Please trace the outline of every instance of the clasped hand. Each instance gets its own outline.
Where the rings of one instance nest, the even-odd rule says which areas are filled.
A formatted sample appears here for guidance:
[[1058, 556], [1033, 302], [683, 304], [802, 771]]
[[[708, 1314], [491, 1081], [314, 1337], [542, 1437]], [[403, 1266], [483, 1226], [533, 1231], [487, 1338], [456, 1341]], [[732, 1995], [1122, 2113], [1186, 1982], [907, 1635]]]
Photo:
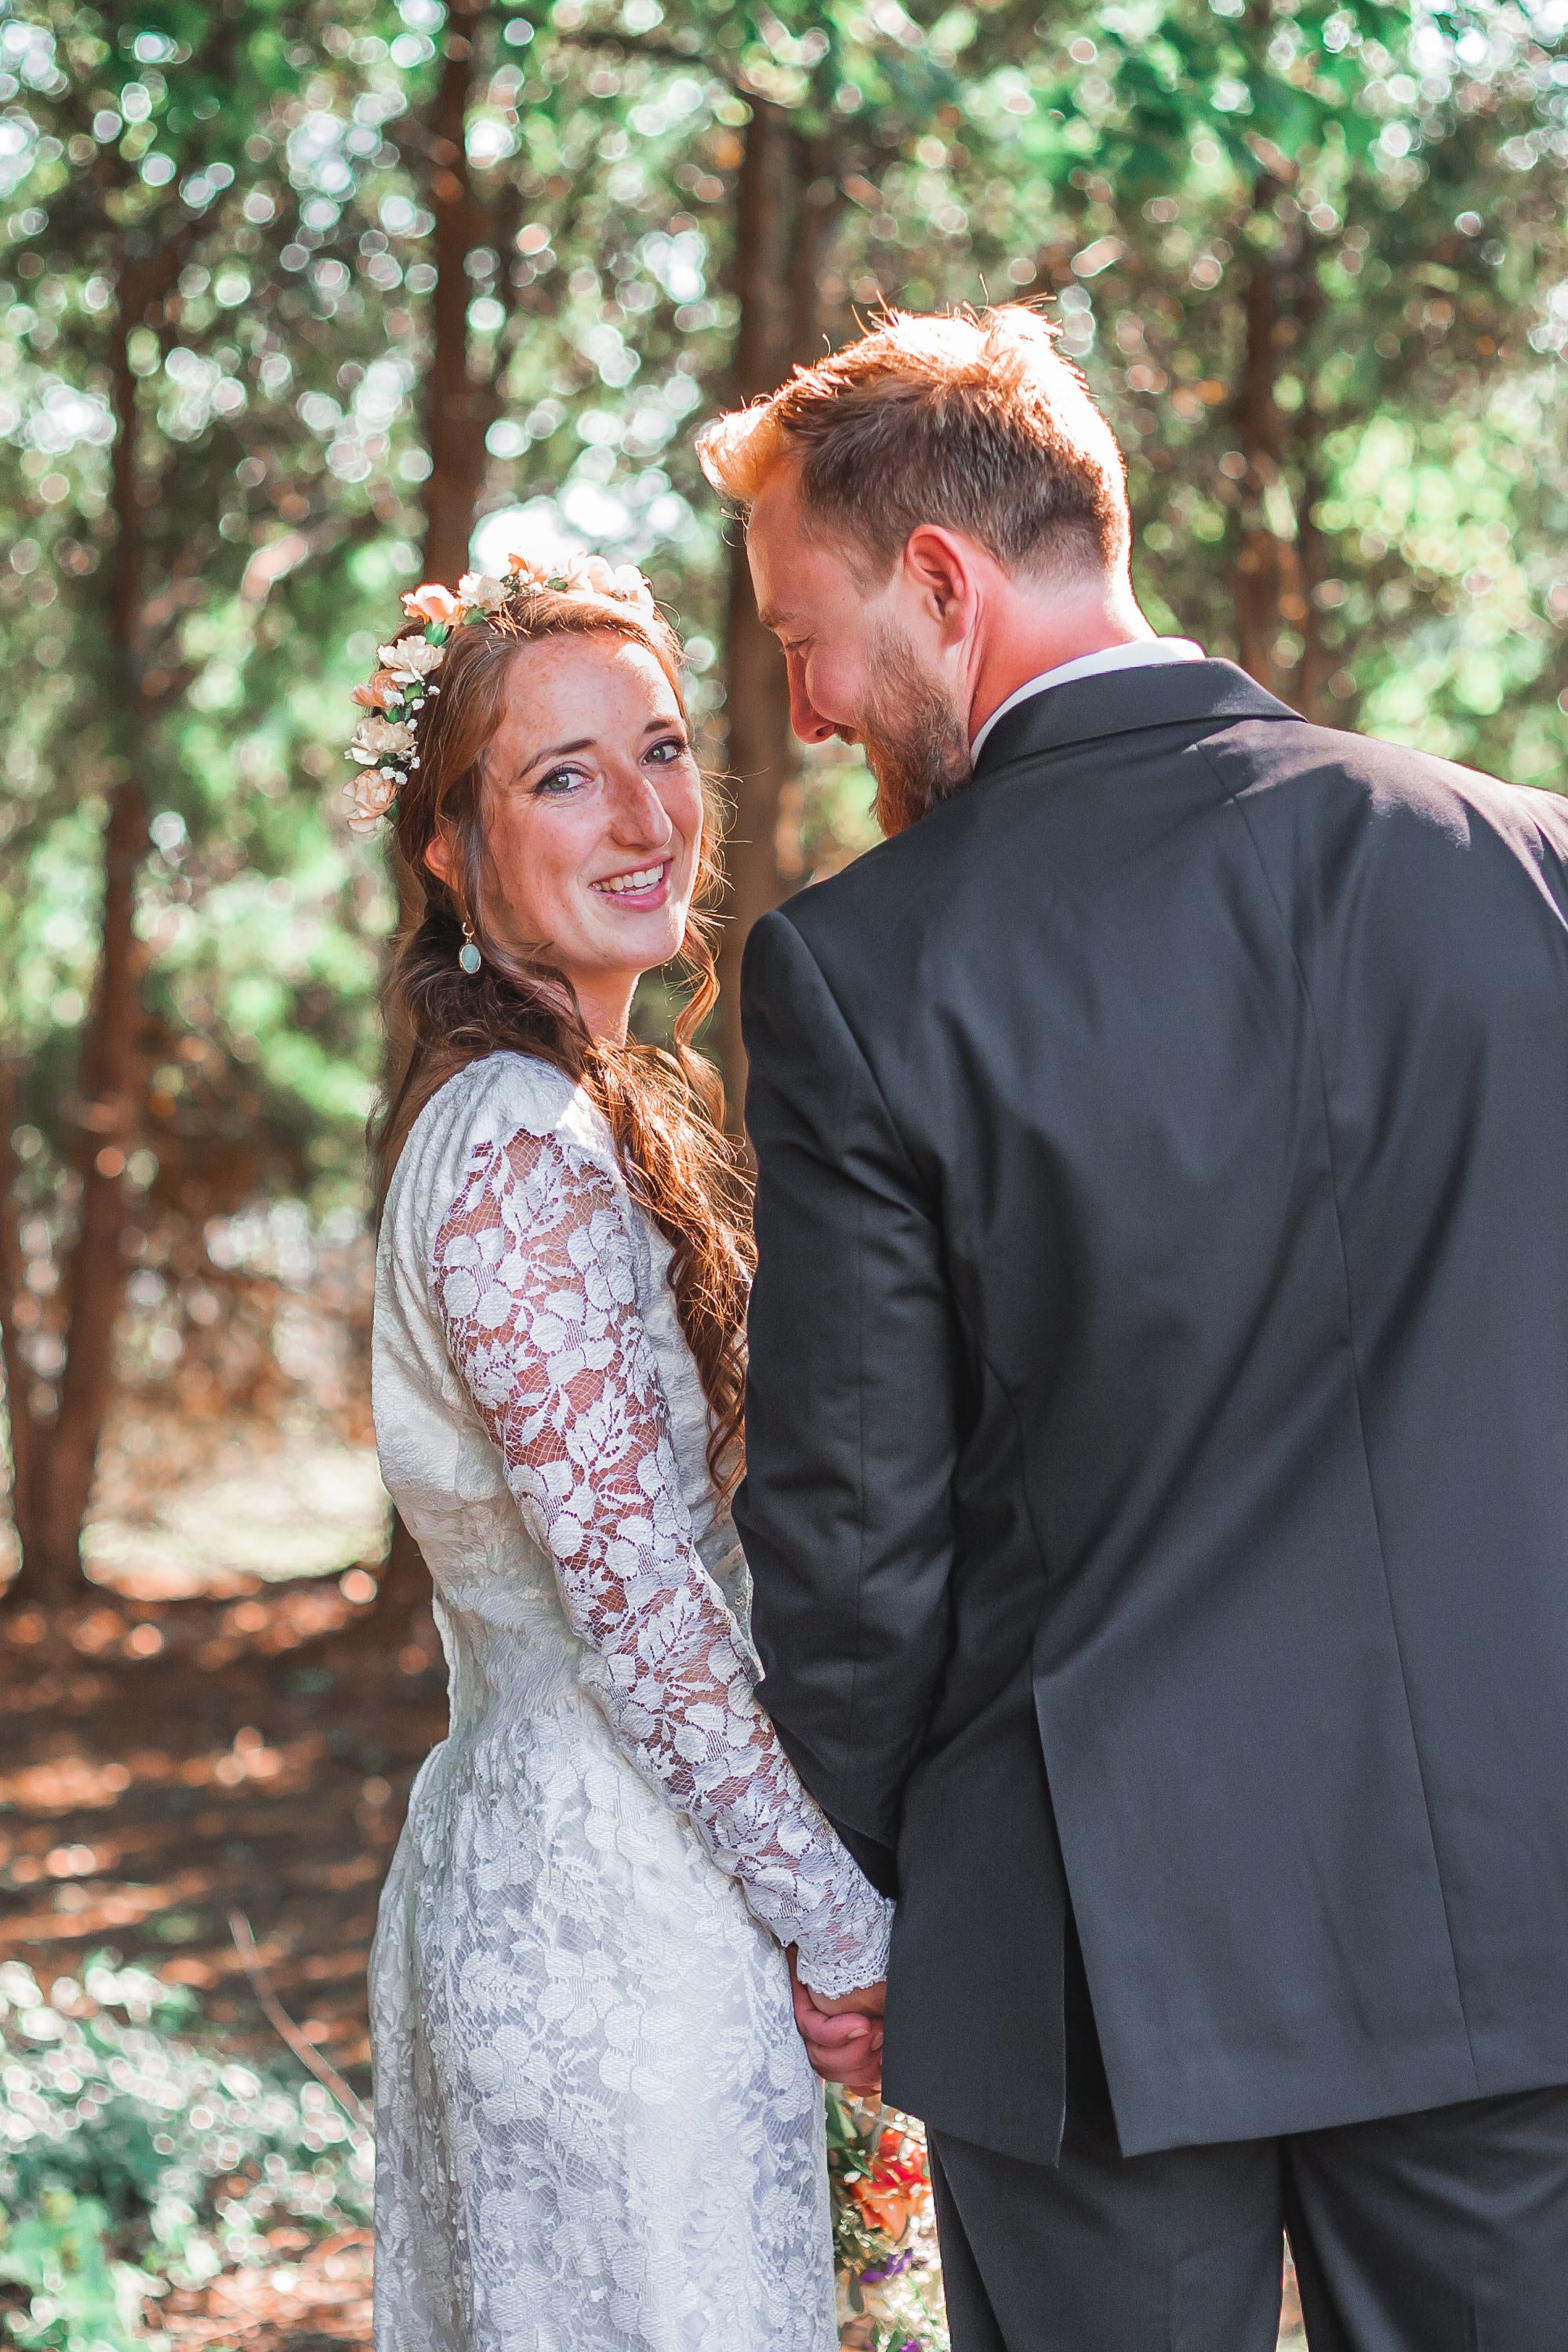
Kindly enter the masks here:
[[877, 2095], [880, 2091], [885, 1982], [834, 1998], [812, 1991], [799, 1978], [794, 1947], [788, 1952], [795, 2020], [813, 2067], [822, 2079], [858, 2095]]

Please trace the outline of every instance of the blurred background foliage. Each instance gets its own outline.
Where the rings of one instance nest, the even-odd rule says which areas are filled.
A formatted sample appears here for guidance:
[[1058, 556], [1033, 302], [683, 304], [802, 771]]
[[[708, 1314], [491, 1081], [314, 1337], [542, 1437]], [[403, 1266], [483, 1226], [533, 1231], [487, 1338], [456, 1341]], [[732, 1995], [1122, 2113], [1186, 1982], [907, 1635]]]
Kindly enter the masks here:
[[[1197, 635], [1319, 719], [1368, 728], [1530, 782], [1558, 783], [1568, 731], [1568, 480], [1561, 352], [1568, 340], [1568, 11], [1557, 1], [1382, 6], [1366, 0], [997, 0], [730, 5], [730, 0], [0, 0], [0, 623], [11, 689], [0, 758], [0, 1282], [18, 1600], [68, 1601], [86, 1563], [102, 1576], [186, 1479], [304, 1445], [317, 1463], [365, 1461], [366, 1122], [382, 1075], [377, 988], [398, 899], [383, 845], [350, 836], [339, 815], [349, 700], [409, 584], [542, 538], [636, 558], [682, 622], [709, 757], [735, 779], [728, 971], [754, 915], [874, 838], [858, 757], [798, 753], [733, 538], [692, 464], [692, 425], [853, 331], [874, 307], [1044, 298], [1122, 436], [1138, 522], [1137, 586], [1157, 626]], [[361, 1495], [325, 1567], [375, 1549], [379, 1500]], [[716, 1036], [733, 1082], [740, 1051], [727, 1003]]]
[[361, 2242], [371, 2215], [374, 2154], [365, 2123], [313, 2079], [300, 2083], [274, 2062], [250, 2065], [193, 2034], [196, 2007], [189, 1993], [96, 1952], [75, 1977], [58, 1977], [46, 1990], [20, 1963], [0, 1964], [0, 2055], [9, 2115], [19, 2126], [0, 2147], [0, 2209], [17, 2217], [0, 2239], [0, 2294], [15, 2291], [8, 2340], [37, 2352], [132, 2352], [150, 2341], [169, 2347], [198, 2337], [158, 2325], [223, 2273], [272, 2272], [312, 2245]]

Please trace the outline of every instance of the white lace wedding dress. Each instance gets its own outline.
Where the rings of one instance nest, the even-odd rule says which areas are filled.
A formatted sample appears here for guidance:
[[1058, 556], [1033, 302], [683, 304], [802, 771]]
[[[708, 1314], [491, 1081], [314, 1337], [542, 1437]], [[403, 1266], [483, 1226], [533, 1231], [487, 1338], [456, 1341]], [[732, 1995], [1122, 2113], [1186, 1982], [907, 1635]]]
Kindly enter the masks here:
[[451, 1682], [451, 1732], [421, 1770], [384, 1892], [371, 1969], [377, 2145], [374, 2342], [378, 2352], [829, 2352], [837, 2345], [821, 2098], [794, 2027], [783, 1944], [796, 1943], [804, 1979], [828, 1993], [874, 1981], [884, 1970], [888, 1914], [797, 1780], [754, 1697], [745, 1567], [705, 1468], [705, 1405], [667, 1280], [668, 1245], [629, 1196], [606, 1129], [585, 1097], [549, 1065], [498, 1053], [449, 1080], [416, 1120], [390, 1189], [379, 1250], [374, 1355], [375, 1426], [385, 1481], [432, 1570]]

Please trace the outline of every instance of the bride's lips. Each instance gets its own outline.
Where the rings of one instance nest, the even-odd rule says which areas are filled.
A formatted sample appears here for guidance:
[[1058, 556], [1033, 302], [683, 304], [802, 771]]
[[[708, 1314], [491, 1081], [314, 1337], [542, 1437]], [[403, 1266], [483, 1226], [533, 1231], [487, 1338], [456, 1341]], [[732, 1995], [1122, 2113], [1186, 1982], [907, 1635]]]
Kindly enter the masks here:
[[668, 901], [673, 859], [665, 859], [595, 881], [590, 886], [595, 894], [615, 906], [635, 911], [655, 910]]

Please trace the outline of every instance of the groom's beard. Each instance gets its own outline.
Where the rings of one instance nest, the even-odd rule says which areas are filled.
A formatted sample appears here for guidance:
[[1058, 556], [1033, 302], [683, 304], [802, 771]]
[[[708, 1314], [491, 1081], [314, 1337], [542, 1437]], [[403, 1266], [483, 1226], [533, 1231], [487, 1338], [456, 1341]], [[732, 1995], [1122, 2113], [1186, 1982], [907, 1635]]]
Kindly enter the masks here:
[[969, 782], [973, 771], [965, 718], [920, 665], [908, 639], [889, 631], [881, 636], [870, 654], [868, 697], [856, 728], [878, 786], [875, 812], [884, 835], [891, 835], [908, 828]]

